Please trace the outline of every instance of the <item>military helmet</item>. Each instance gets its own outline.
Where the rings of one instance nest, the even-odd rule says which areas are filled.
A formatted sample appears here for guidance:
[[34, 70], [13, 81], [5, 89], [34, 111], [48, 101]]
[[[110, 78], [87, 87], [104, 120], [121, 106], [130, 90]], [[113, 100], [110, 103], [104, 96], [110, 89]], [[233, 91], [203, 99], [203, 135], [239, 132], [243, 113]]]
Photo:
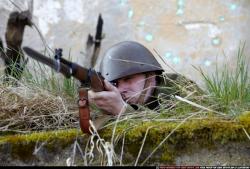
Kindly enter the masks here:
[[137, 42], [131, 41], [125, 41], [117, 44], [108, 49], [104, 55], [103, 59], [100, 66], [100, 71], [103, 77], [109, 81], [112, 81], [129, 75], [146, 72], [163, 70], [162, 68], [153, 55], [147, 48]]

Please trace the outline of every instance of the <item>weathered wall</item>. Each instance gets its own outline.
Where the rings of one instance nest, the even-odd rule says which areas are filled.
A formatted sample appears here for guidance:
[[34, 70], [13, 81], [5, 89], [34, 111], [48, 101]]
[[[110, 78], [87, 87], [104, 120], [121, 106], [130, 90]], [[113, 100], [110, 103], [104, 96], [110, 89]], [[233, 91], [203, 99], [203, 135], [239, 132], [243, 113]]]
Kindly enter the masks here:
[[[90, 60], [85, 55], [85, 45], [88, 33], [94, 34], [98, 15], [100, 12], [104, 20], [104, 27], [105, 39], [103, 40], [101, 54], [109, 47], [115, 43], [125, 40], [135, 40], [140, 42], [147, 46], [150, 50], [156, 49], [160, 55], [164, 56], [166, 62], [177, 71], [195, 80], [199, 79], [198, 73], [192, 66], [200, 66], [204, 69], [212, 72], [214, 70], [216, 59], [220, 66], [228, 62], [234, 66], [237, 51], [240, 43], [245, 41], [247, 46], [245, 52], [249, 57], [250, 51], [249, 43], [250, 39], [249, 23], [250, 24], [250, 0], [212, 0], [208, 1], [200, 0], [146, 0], [111, 0], [107, 1], [89, 0], [34, 0], [33, 11], [34, 22], [40, 30], [46, 41], [51, 48], [63, 47], [65, 56], [69, 54], [73, 56], [73, 60], [84, 66], [90, 66]], [[18, 9], [9, 0], [0, 1], [0, 35], [3, 39], [9, 12]], [[24, 41], [23, 45], [27, 45], [37, 49], [43, 49], [43, 44], [36, 29], [26, 28]], [[14, 2], [23, 10], [27, 9], [29, 0], [15, 0]]]
[[[107, 151], [110, 158], [111, 149], [109, 146], [114, 137], [114, 153], [117, 155], [112, 160], [114, 165], [162, 165], [160, 166], [172, 165], [185, 166], [183, 165], [196, 166], [249, 166], [250, 160], [250, 151], [249, 137], [247, 133], [250, 133], [250, 112], [246, 112], [234, 120], [224, 120], [221, 118], [211, 116], [208, 118], [188, 120], [182, 123], [175, 121], [165, 121], [159, 122], [155, 121], [147, 122], [137, 121], [135, 125], [130, 123], [129, 128], [127, 122], [118, 124], [115, 131], [112, 125], [99, 131], [99, 135], [103, 139], [98, 141], [96, 135], [91, 144], [86, 145], [89, 139], [89, 135], [83, 135], [79, 129], [57, 130], [52, 131], [34, 132], [27, 134], [0, 135], [0, 166], [10, 165], [14, 166], [19, 165], [26, 165], [47, 166], [60, 165], [64, 166], [70, 161], [75, 165], [79, 166], [88, 165], [107, 165]], [[92, 161], [89, 152], [92, 146], [94, 148]], [[97, 144], [99, 148], [97, 152]], [[121, 164], [119, 160], [123, 160]]]

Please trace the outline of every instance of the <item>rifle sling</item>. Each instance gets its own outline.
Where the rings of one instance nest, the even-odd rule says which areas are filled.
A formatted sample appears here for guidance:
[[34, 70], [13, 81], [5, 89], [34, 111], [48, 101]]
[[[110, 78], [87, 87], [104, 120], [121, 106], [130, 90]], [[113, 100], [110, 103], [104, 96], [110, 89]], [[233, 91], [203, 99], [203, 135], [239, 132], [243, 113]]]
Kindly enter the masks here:
[[91, 134], [90, 129], [90, 122], [89, 124], [90, 116], [90, 112], [88, 100], [88, 92], [84, 87], [80, 87], [78, 91], [79, 93], [79, 98], [78, 102], [79, 110], [80, 126], [81, 129], [83, 133]]
[[148, 88], [150, 85], [150, 80], [147, 78], [150, 77], [146, 74], [145, 80], [146, 78], [143, 90], [140, 96], [139, 97], [138, 102], [141, 106], [142, 105], [145, 103], [145, 97], [147, 93], [148, 89]]

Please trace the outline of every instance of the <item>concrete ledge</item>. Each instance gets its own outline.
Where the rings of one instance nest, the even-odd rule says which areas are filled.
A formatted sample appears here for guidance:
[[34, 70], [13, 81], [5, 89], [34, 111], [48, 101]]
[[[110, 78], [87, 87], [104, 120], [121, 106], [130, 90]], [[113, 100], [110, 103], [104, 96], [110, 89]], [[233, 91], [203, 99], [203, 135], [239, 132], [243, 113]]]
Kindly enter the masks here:
[[[246, 166], [250, 164], [250, 140], [247, 135], [250, 131], [250, 112], [246, 112], [234, 121], [230, 120], [223, 120], [219, 118], [211, 117], [200, 120], [189, 120], [179, 126], [180, 122], [143, 122], [128, 130], [129, 123], [118, 124], [115, 134], [115, 149], [116, 155], [120, 157], [123, 147], [122, 161], [123, 165], [134, 165], [143, 142], [143, 147], [137, 164], [152, 165], [229, 165]], [[67, 165], [66, 161], [74, 159], [74, 165], [85, 165], [83, 157], [85, 148], [89, 137], [83, 134], [77, 129], [69, 129], [71, 130], [57, 131], [39, 132], [23, 135], [4, 135], [0, 137], [0, 165], [63, 165]], [[112, 135], [113, 127], [108, 127], [99, 133], [104, 140], [110, 142]], [[95, 149], [95, 158], [92, 165], [101, 165], [100, 161], [100, 153]], [[147, 158], [164, 139], [166, 140], [155, 152], [152, 156], [145, 161]], [[76, 148], [75, 140], [80, 145], [81, 151]], [[146, 133], [145, 142], [143, 141]], [[119, 165], [119, 163], [113, 165]]]

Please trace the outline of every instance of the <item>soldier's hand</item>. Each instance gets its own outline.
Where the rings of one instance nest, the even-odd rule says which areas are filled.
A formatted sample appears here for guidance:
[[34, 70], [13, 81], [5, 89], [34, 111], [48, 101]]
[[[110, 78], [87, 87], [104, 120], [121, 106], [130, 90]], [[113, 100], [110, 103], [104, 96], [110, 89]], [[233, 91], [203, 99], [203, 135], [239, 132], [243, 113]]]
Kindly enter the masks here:
[[104, 80], [105, 87], [106, 91], [96, 92], [95, 92], [91, 90], [88, 91], [88, 95], [89, 101], [90, 103], [94, 103], [97, 107], [110, 113], [113, 115], [117, 115], [124, 111], [127, 105], [122, 98], [121, 94], [120, 93], [116, 87], [106, 80]]

